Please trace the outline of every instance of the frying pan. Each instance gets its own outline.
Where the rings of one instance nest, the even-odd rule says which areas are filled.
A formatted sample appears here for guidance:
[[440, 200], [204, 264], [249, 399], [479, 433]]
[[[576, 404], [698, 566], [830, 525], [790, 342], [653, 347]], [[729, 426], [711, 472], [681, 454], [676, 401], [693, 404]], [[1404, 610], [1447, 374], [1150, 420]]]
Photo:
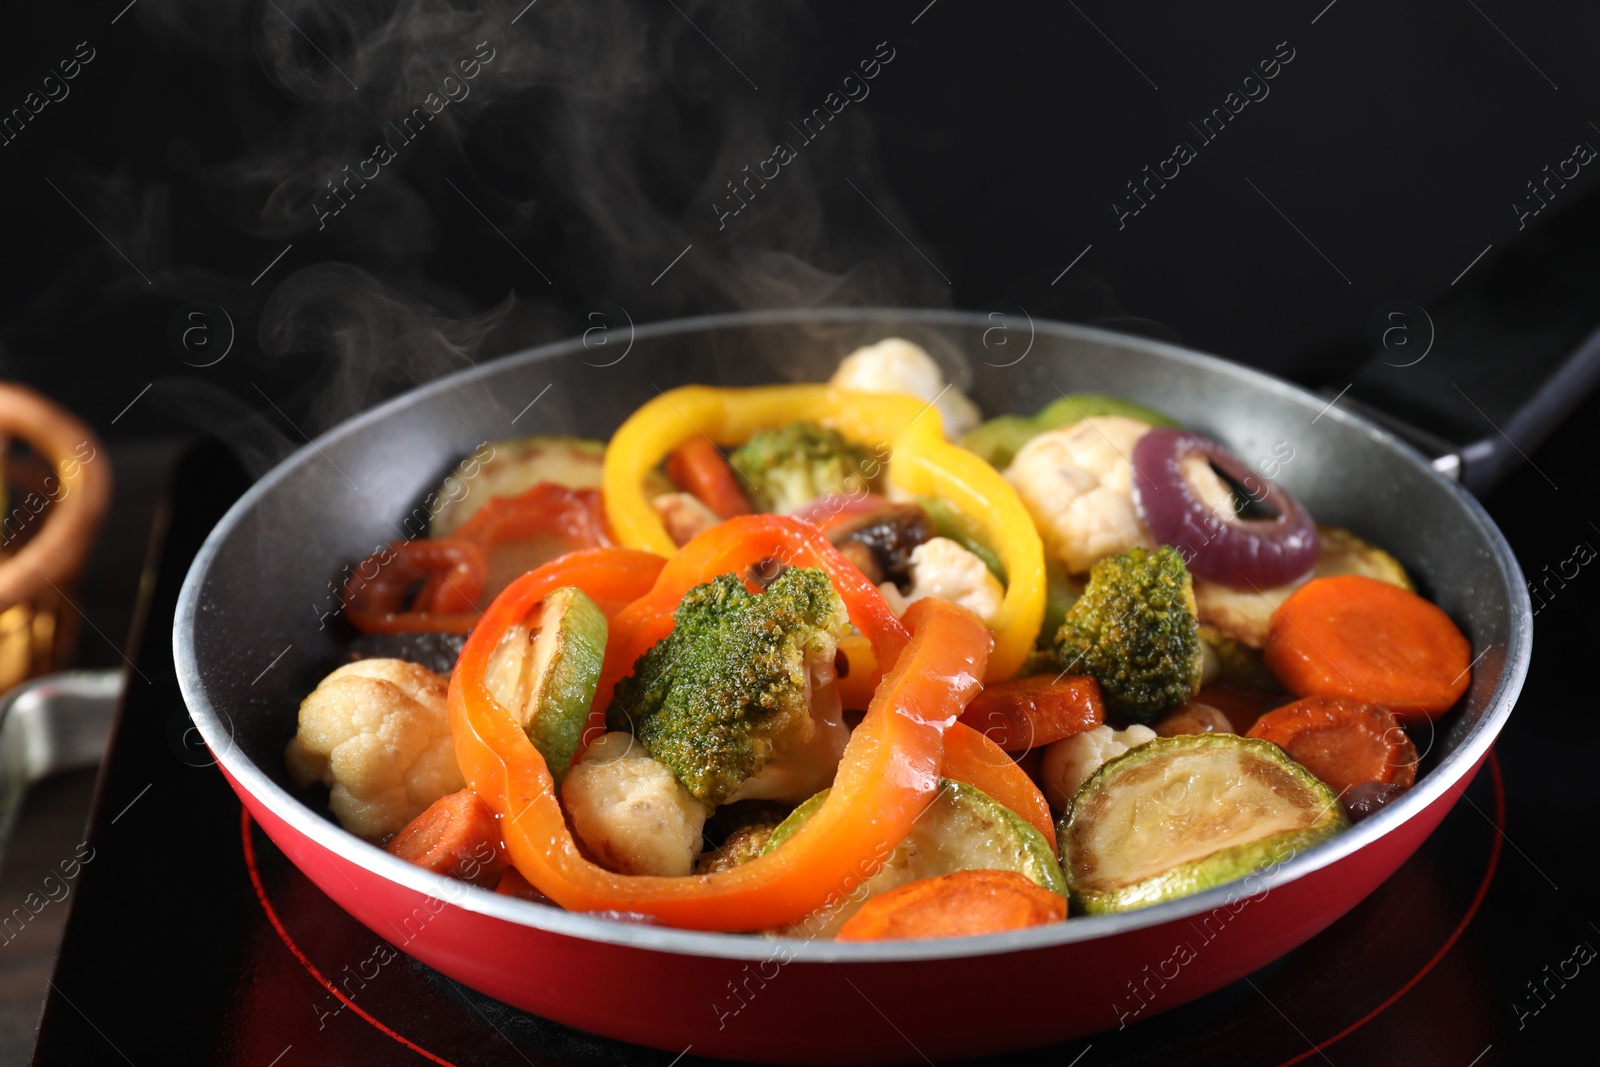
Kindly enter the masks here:
[[[383, 938], [450, 977], [514, 1006], [585, 1030], [670, 1051], [772, 1062], [897, 1062], [964, 1057], [1037, 1046], [1145, 1019], [1234, 981], [1286, 953], [1336, 920], [1391, 874], [1438, 824], [1481, 765], [1510, 712], [1529, 665], [1532, 615], [1519, 565], [1478, 502], [1387, 431], [1282, 381], [1181, 347], [1066, 324], [1038, 322], [1001, 336], [988, 316], [965, 312], [843, 309], [748, 313], [681, 320], [535, 349], [434, 382], [341, 424], [286, 459], [246, 493], [212, 532], [188, 573], [174, 622], [175, 657], [184, 700], [220, 768], [262, 829], [324, 893]], [[1473, 641], [1472, 685], [1456, 711], [1417, 737], [1424, 773], [1405, 797], [1336, 838], [1242, 882], [1146, 909], [989, 936], [939, 941], [844, 944], [693, 932], [572, 913], [468, 887], [408, 864], [347, 833], [290, 785], [281, 759], [301, 697], [346, 656], [335, 591], [342, 568], [418, 525], [406, 519], [454, 463], [483, 442], [537, 432], [605, 437], [641, 402], [679, 384], [824, 380], [845, 351], [893, 335], [921, 342], [987, 413], [1035, 410], [1064, 391], [1106, 391], [1158, 408], [1226, 442], [1246, 463], [1292, 451], [1275, 476], [1323, 522], [1347, 527], [1392, 552]]]

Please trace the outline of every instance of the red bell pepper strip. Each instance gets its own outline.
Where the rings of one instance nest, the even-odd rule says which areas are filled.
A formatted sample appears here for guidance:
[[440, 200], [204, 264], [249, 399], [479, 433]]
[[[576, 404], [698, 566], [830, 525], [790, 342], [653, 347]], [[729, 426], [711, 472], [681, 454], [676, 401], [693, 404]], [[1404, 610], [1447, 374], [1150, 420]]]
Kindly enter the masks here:
[[[611, 545], [600, 490], [572, 489], [545, 481], [514, 497], [493, 497], [449, 538], [397, 541], [362, 561], [345, 584], [343, 598], [349, 619], [358, 630], [370, 633], [430, 631], [467, 633], [480, 617], [477, 605], [489, 573], [489, 555], [501, 542], [543, 535], [556, 536], [573, 550]], [[420, 580], [424, 583], [408, 607], [404, 605], [407, 593]]]
[[550, 482], [542, 482], [513, 497], [492, 497], [460, 527], [451, 534], [451, 539], [474, 541], [486, 550], [498, 542], [541, 535], [553, 535], [564, 539], [574, 548], [606, 547], [613, 543], [606, 521], [600, 489], [576, 489]]
[[993, 638], [980, 620], [960, 607], [931, 598], [914, 603], [906, 616], [915, 633], [884, 679], [868, 711], [848, 742], [828, 798], [813, 818], [777, 850], [724, 872], [680, 877], [619, 875], [585, 859], [568, 829], [548, 768], [532, 742], [491, 694], [483, 675], [506, 629], [522, 620], [548, 589], [571, 584], [597, 595], [558, 560], [518, 579], [493, 602], [466, 643], [451, 678], [448, 701], [456, 758], [468, 783], [500, 816], [505, 844], [514, 866], [540, 891], [568, 910], [642, 913], [670, 926], [723, 931], [757, 930], [792, 921], [838, 900], [876, 872], [937, 793], [944, 734], [979, 688]]
[[[421, 631], [467, 633], [480, 617], [474, 605], [483, 588], [488, 567], [482, 549], [474, 543], [449, 540], [396, 541], [356, 565], [343, 587], [342, 598], [348, 619], [359, 630], [366, 633], [391, 633]], [[402, 606], [409, 589], [425, 578], [429, 582], [410, 609]]]
[[[405, 632], [425, 630], [469, 633], [481, 617], [477, 610], [456, 610], [460, 605], [444, 604], [419, 605], [419, 610], [404, 613], [389, 609], [417, 579], [421, 563], [444, 562], [467, 570], [478, 569], [472, 576], [444, 588], [455, 591], [469, 607], [473, 581], [482, 588], [482, 552], [472, 543], [446, 539], [397, 542], [389, 548], [395, 560], [379, 571], [379, 577], [358, 590], [348, 609], [357, 628], [367, 632]], [[574, 575], [572, 583], [584, 587], [609, 619], [650, 589], [666, 561], [653, 553], [615, 547], [576, 550], [560, 557], [552, 564], [560, 564], [561, 573]], [[555, 586], [539, 586], [539, 598]]]
[[[594, 488], [576, 489], [550, 482], [540, 482], [522, 493], [509, 497], [493, 496], [460, 527], [450, 535], [450, 540], [477, 543], [486, 557], [486, 577], [504, 569], [495, 567], [496, 551], [503, 543], [550, 537], [568, 550], [611, 546], [613, 542], [607, 525], [600, 491]], [[441, 578], [435, 576], [429, 580], [418, 596], [418, 605], [428, 604]]]
[[516, 579], [494, 602], [499, 603], [513, 588], [527, 605], [524, 616], [550, 592], [563, 586], [578, 586], [593, 600], [610, 621], [652, 588], [667, 560], [653, 553], [616, 547], [576, 549]]

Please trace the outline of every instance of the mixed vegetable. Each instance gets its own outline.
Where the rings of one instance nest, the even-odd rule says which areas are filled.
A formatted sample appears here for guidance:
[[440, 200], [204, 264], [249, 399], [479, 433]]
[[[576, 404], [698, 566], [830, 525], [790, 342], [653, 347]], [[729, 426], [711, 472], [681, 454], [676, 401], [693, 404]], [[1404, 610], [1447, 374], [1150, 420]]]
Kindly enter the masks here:
[[1415, 783], [1420, 756], [1406, 731], [1448, 712], [1470, 684], [1471, 645], [1443, 611], [1417, 595], [1399, 562], [1347, 530], [1319, 525], [1287, 491], [1260, 478], [1218, 442], [1124, 399], [1068, 394], [1036, 414], [987, 420], [918, 345], [891, 338], [846, 356], [831, 383], [738, 389], [685, 386], [648, 401], [605, 443], [558, 436], [503, 442], [450, 473], [426, 539], [393, 543], [353, 569], [344, 589], [345, 618], [363, 634], [445, 642], [448, 677], [407, 655], [365, 658], [384, 637], [365, 636], [302, 703], [286, 766], [300, 786], [326, 785], [330, 811], [348, 829], [436, 873], [551, 905], [689, 928], [858, 941], [986, 934], [1173, 900], [1282, 863], [1380, 809]]

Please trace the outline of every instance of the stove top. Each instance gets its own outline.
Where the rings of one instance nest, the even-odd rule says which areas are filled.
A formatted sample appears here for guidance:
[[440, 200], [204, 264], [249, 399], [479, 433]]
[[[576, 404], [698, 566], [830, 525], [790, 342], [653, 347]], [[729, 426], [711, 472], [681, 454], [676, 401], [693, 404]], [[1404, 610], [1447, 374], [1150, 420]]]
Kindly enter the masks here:
[[[72, 910], [39, 1032], [35, 1064], [208, 1062], [275, 1067], [327, 1063], [550, 1064], [689, 1064], [694, 1060], [598, 1038], [501, 1005], [410, 959], [339, 910], [252, 825], [192, 729], [177, 689], [169, 637], [177, 588], [203, 537], [248, 481], [220, 446], [192, 450], [180, 468], [122, 713], [98, 786], [88, 845], [71, 889]], [[1600, 934], [1570, 836], [1598, 806], [1568, 775], [1552, 775], [1544, 747], [1552, 736], [1564, 738], [1562, 763], [1594, 757], [1596, 745], [1580, 728], [1567, 649], [1545, 638], [1541, 616], [1541, 653], [1522, 703], [1495, 754], [1423, 848], [1371, 897], [1305, 946], [1233, 986], [1172, 1011], [1127, 1000], [1125, 1028], [1004, 1060], [1086, 1067], [1125, 1064], [1409, 1063], [1475, 1067], [1549, 1059], [1589, 1032], [1582, 1004], [1594, 1004], [1600, 977], [1587, 974]], [[1535, 576], [1541, 563], [1528, 552], [1561, 552], [1548, 524], [1529, 521], [1544, 483], [1521, 479], [1490, 501]], [[1547, 474], [1581, 492], [1584, 474], [1546, 456], [1592, 454], [1594, 401], [1537, 457]], [[1582, 593], [1552, 598], [1544, 610], [1559, 632], [1584, 633]], [[921, 1059], [908, 1040], [907, 1062]]]

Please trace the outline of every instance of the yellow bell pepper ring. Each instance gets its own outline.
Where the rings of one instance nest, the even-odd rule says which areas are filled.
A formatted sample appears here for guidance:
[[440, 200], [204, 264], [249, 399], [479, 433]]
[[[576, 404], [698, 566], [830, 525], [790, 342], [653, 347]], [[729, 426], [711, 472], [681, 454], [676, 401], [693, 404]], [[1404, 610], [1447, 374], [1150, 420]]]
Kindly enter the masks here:
[[806, 421], [820, 424], [867, 448], [888, 445], [888, 477], [892, 486], [910, 495], [944, 499], [970, 520], [975, 534], [998, 555], [1006, 575], [1006, 593], [994, 625], [995, 648], [988, 661], [987, 680], [1010, 678], [1020, 668], [1033, 647], [1044, 615], [1046, 583], [1042, 543], [1032, 520], [1013, 489], [995, 469], [975, 455], [945, 440], [937, 408], [908, 395], [853, 392], [826, 385], [778, 385], [746, 388], [687, 386], [664, 392], [637, 409], [612, 436], [604, 457], [603, 487], [606, 512], [614, 536], [620, 545], [670, 556], [677, 548], [644, 492], [644, 481], [678, 445], [699, 434], [722, 448], [741, 445], [758, 431]]

